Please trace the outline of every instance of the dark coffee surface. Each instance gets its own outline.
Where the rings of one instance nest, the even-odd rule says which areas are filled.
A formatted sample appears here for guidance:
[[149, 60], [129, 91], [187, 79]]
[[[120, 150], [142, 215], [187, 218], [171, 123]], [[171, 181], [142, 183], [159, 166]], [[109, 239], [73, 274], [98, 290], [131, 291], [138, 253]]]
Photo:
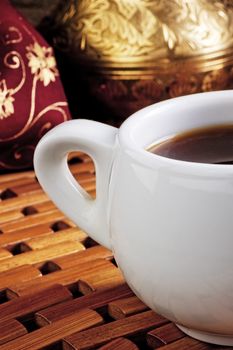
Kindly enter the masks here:
[[169, 158], [193, 162], [216, 164], [233, 164], [233, 124], [228, 125], [221, 125], [202, 128], [190, 130], [186, 132], [178, 134], [165, 140], [151, 146], [147, 150], [155, 154]]

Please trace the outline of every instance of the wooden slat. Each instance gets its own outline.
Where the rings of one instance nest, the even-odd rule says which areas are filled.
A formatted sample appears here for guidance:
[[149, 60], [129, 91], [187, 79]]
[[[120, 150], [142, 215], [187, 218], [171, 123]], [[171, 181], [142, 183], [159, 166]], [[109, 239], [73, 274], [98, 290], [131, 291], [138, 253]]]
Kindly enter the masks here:
[[37, 194], [37, 193], [30, 196], [24, 196], [12, 198], [0, 202], [0, 213], [11, 210], [17, 208], [21, 207], [22, 208], [26, 206], [33, 205], [37, 204], [35, 203], [40, 203], [48, 200], [48, 198], [46, 194], [45, 193], [41, 193]]
[[42, 190], [40, 184], [38, 182], [34, 181], [34, 182], [11, 186], [10, 188], [17, 196], [24, 195], [29, 193], [31, 194], [35, 192], [39, 192], [42, 193]]
[[132, 296], [133, 293], [126, 284], [125, 284], [118, 287], [98, 292], [94, 292], [91, 294], [86, 296], [80, 297], [77, 299], [71, 300], [64, 303], [55, 305], [46, 309], [40, 311], [36, 313], [36, 320], [39, 326], [43, 326], [46, 324], [59, 320], [76, 312], [83, 308], [88, 308], [95, 309], [100, 308], [106, 305], [110, 302], [119, 298], [123, 298], [128, 296]]
[[[31, 196], [34, 193], [43, 193], [43, 191], [39, 183], [37, 182], [33, 182], [31, 183], [21, 184], [17, 186], [14, 186], [10, 187], [11, 191], [12, 191], [18, 196], [28, 195], [30, 193]], [[87, 191], [92, 189], [95, 188], [95, 179], [90, 179], [87, 181], [83, 181], [85, 182], [80, 181], [80, 183]]]
[[[30, 209], [30, 208], [35, 211], [36, 215], [38, 213], [42, 213], [48, 211], [53, 211], [57, 210], [55, 204], [50, 201], [46, 201], [44, 202], [35, 204], [35, 205], [22, 208], [13, 209], [8, 211], [4, 211], [0, 216], [0, 225], [2, 225], [2, 224], [17, 220], [18, 219], [23, 218], [28, 215], [24, 214], [25, 210], [26, 212], [26, 208], [28, 212]], [[32, 215], [32, 214], [33, 213], [29, 214]]]
[[[74, 173], [88, 172], [91, 171], [91, 173], [94, 169], [94, 165], [90, 158], [88, 156], [81, 154], [79, 155], [80, 159], [81, 159], [85, 162], [70, 165], [71, 171]], [[19, 172], [6, 174], [2, 174], [0, 177], [0, 183], [8, 181], [14, 181], [19, 179], [23, 179], [30, 178], [35, 179], [35, 175], [34, 171], [22, 171], [24, 172]]]
[[95, 168], [93, 162], [91, 161], [87, 161], [89, 162], [74, 164], [70, 166], [71, 172], [74, 174], [80, 174], [84, 172], [86, 173], [87, 172], [93, 173], [95, 172]]
[[168, 322], [167, 320], [151, 311], [148, 311], [143, 313], [109, 323], [102, 326], [78, 333], [76, 333], [70, 336], [65, 338], [63, 342], [63, 346], [64, 350], [84, 350], [93, 349], [119, 337], [130, 336], [138, 332], [145, 332], [156, 326], [164, 324]]
[[202, 342], [199, 341], [189, 337], [185, 337], [181, 339], [170, 344], [163, 346], [162, 350], [182, 350], [180, 349], [187, 350], [209, 350], [213, 348], [213, 346], [209, 344]]
[[7, 211], [3, 213], [0, 214], [0, 225], [4, 223], [24, 217], [24, 214], [20, 211], [17, 209], [12, 209], [14, 210]]
[[144, 303], [135, 296], [131, 296], [133, 297], [122, 299], [116, 300], [108, 304], [108, 311], [109, 315], [115, 319], [119, 319], [147, 310], [148, 308]]
[[35, 174], [34, 171], [24, 171], [22, 172], [18, 172], [6, 174], [1, 174], [0, 179], [0, 183], [8, 181], [12, 181], [20, 179], [33, 178], [35, 178]]
[[[31, 179], [27, 179], [25, 185], [20, 178], [20, 186], [15, 186], [13, 182], [10, 189], [18, 196], [21, 196], [25, 194], [30, 196], [33, 194], [30, 192], [37, 192], [37, 194], [44, 194], [40, 186], [36, 181]], [[7, 222], [11, 220], [15, 220], [24, 216], [23, 211], [22, 213], [23, 208], [11, 209], [10, 205], [8, 211], [1, 212], [0, 219], [0, 224]], [[95, 187], [95, 177], [93, 174], [89, 174], [89, 178], [87, 178], [87, 173], [82, 174], [78, 174], [79, 178], [79, 183], [88, 191], [92, 191]], [[55, 204], [47, 198], [44, 202], [40, 203], [36, 203], [32, 206], [40, 213], [47, 211], [56, 209]], [[23, 197], [16, 197], [21, 199], [23, 201]], [[84, 176], [81, 175], [86, 175]]]
[[16, 320], [12, 319], [9, 319], [9, 320], [2, 322], [0, 322], [0, 345], [4, 344], [14, 339], [24, 335], [27, 334], [27, 330], [26, 329], [21, 323]]
[[54, 259], [50, 263], [49, 261], [47, 265], [56, 266], [61, 269], [66, 269], [76, 265], [86, 263], [100, 258], [109, 260], [113, 258], [113, 253], [105, 247], [98, 245], [85, 250], [86, 251], [82, 251], [75, 253], [71, 254], [65, 257], [61, 257]]
[[87, 192], [94, 190], [96, 185], [95, 180], [94, 181], [92, 180], [88, 182], [85, 182], [83, 185], [80, 183], [86, 191], [89, 191]]
[[0, 272], [4, 271], [20, 266], [27, 264], [35, 264], [42, 263], [47, 260], [62, 256], [79, 251], [85, 249], [85, 248], [81, 243], [77, 242], [72, 242], [66, 241], [68, 242], [63, 242], [46, 248], [33, 251], [26, 252], [1, 261], [0, 268]]
[[0, 225], [0, 229], [4, 232], [10, 232], [29, 227], [33, 227], [42, 224], [47, 223], [45, 224], [50, 225], [54, 222], [65, 219], [65, 215], [62, 213], [57, 209], [46, 212], [45, 212], [20, 218], [20, 219], [5, 223], [4, 223]]
[[66, 301], [72, 299], [72, 295], [68, 289], [58, 284], [55, 284], [49, 288], [32, 293], [30, 293], [30, 290], [28, 295], [0, 304], [0, 319], [1, 321], [13, 318], [25, 317], [39, 310], [58, 303]]
[[98, 290], [112, 288], [120, 285], [124, 283], [124, 278], [120, 270], [116, 268], [114, 269], [105, 270], [105, 271], [99, 275], [94, 273], [89, 272], [83, 275], [82, 277], [78, 282], [78, 289], [79, 289], [81, 293], [86, 294], [92, 293], [93, 291]]
[[47, 211], [51, 211], [57, 209], [56, 205], [53, 202], [49, 200], [45, 201], [41, 203], [38, 203], [32, 206], [38, 213], [42, 213]]
[[84, 329], [101, 324], [103, 321], [102, 317], [96, 312], [92, 310], [85, 309], [76, 314], [70, 316], [62, 320], [58, 321], [40, 329], [34, 331], [15, 340], [11, 341], [4, 345], [0, 347], [1, 350], [38, 350], [57, 342], [64, 337], [68, 336], [74, 332], [78, 332]]
[[86, 154], [82, 152], [78, 151], [72, 151], [74, 152], [70, 152], [67, 157], [68, 161], [74, 158], [76, 158], [76, 157], [81, 159], [82, 160], [88, 158], [90, 161], [90, 157]]
[[185, 335], [181, 330], [176, 327], [173, 323], [169, 323], [169, 324], [162, 326], [151, 331], [147, 333], [146, 337], [148, 345], [152, 348], [157, 348], [167, 344], [171, 343], [184, 337]]
[[10, 188], [14, 186], [17, 186], [27, 184], [35, 183], [37, 182], [35, 177], [27, 177], [23, 178], [19, 177], [11, 180], [1, 181], [2, 175], [0, 177], [0, 192]]
[[84, 172], [75, 174], [74, 173], [74, 177], [78, 180], [81, 185], [83, 185], [88, 182], [93, 181], [95, 181], [95, 175], [93, 173], [89, 172]]
[[96, 198], [96, 189], [90, 191], [88, 191], [89, 195], [93, 198]]
[[53, 230], [46, 224], [42, 224], [44, 225], [39, 225], [35, 227], [33, 227], [33, 229], [30, 227], [19, 230], [16, 230], [8, 234], [6, 233], [0, 235], [0, 246], [5, 247], [3, 246], [14, 245], [22, 241], [25, 241], [32, 238], [32, 237], [39, 236], [47, 234], [53, 234]]
[[13, 255], [7, 250], [3, 248], [0, 248], [0, 260], [5, 260], [3, 259], [11, 258]]
[[25, 250], [31, 249], [33, 250], [38, 249], [42, 249], [48, 246], [57, 244], [68, 241], [73, 241], [82, 242], [87, 238], [87, 234], [77, 228], [72, 228], [64, 230], [57, 232], [57, 233], [31, 239], [24, 243], [25, 247]]
[[99, 260], [92, 261], [88, 263], [85, 263], [74, 266], [69, 269], [54, 272], [50, 274], [42, 276], [40, 279], [40, 284], [36, 281], [29, 281], [22, 284], [13, 285], [7, 290], [7, 294], [9, 298], [13, 298], [19, 296], [25, 295], [29, 293], [29, 291], [36, 291], [39, 289], [43, 289], [49, 287], [55, 283], [59, 283], [65, 286], [69, 286], [73, 284], [77, 284], [78, 280], [85, 276], [87, 279], [90, 274], [94, 273], [100, 276], [104, 276], [106, 274], [111, 270], [117, 269], [113, 264], [108, 261], [101, 259], [97, 259]]
[[30, 281], [37, 278], [41, 276], [41, 272], [33, 266], [29, 265], [25, 265], [9, 270], [0, 273], [0, 292], [4, 290], [12, 284], [23, 283], [27, 281]]
[[[39, 203], [29, 206], [22, 208], [13, 209], [5, 212], [1, 213], [0, 218], [0, 225], [13, 221], [15, 221], [17, 219], [23, 218], [28, 215], [25, 214], [25, 213], [27, 209], [27, 212], [34, 210], [35, 213], [42, 213], [44, 212], [57, 210], [55, 204], [48, 200], [41, 203]], [[33, 213], [29, 214], [32, 215], [32, 214]]]
[[127, 339], [123, 338], [119, 338], [115, 340], [114, 340], [98, 349], [99, 350], [139, 350], [139, 348], [131, 341]]
[[86, 162], [88, 161], [89, 163], [91, 160], [90, 156], [87, 155], [87, 154], [80, 152], [71, 152], [68, 156], [68, 161], [73, 160], [71, 159], [77, 158], [81, 160], [79, 161]]

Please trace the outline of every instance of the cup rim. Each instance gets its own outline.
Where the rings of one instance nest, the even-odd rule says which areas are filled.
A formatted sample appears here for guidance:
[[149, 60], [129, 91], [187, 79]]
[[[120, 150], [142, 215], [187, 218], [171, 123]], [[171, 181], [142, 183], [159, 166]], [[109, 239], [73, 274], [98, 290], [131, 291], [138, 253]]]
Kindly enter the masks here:
[[207, 103], [214, 98], [219, 100], [222, 97], [232, 101], [232, 115], [233, 113], [233, 90], [218, 90], [220, 91], [205, 92], [182, 96], [159, 102], [139, 110], [126, 119], [120, 127], [118, 137], [119, 143], [123, 146], [127, 153], [137, 161], [153, 168], [158, 168], [158, 163], [162, 166], [172, 167], [177, 170], [181, 170], [190, 173], [197, 173], [201, 175], [208, 173], [221, 175], [228, 174], [233, 176], [233, 165], [215, 164], [185, 161], [157, 155], [148, 151], [139, 145], [133, 138], [132, 131], [136, 125], [137, 125], [147, 118], [150, 117], [153, 112], [157, 112], [161, 109], [174, 106], [178, 103], [188, 102], [189, 103], [195, 103], [201, 100], [203, 102], [205, 98]]

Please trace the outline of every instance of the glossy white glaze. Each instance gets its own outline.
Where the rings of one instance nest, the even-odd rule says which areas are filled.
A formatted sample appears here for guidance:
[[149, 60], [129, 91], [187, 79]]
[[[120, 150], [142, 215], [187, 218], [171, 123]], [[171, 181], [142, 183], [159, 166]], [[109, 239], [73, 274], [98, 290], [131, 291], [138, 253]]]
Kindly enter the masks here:
[[[144, 148], [157, 139], [196, 127], [233, 122], [233, 91], [224, 91], [191, 95], [159, 103], [137, 112], [124, 123], [119, 130], [96, 122], [83, 120], [69, 121], [53, 129], [40, 142], [35, 153], [35, 168], [37, 176], [43, 187], [59, 207], [67, 215], [95, 239], [113, 249], [116, 259], [130, 286], [139, 297], [153, 309], [179, 325], [190, 335], [203, 340], [224, 345], [233, 345], [233, 256], [232, 252], [233, 240], [233, 166], [192, 163], [165, 158], [147, 152]], [[94, 202], [74, 181], [66, 165], [66, 153], [75, 150], [85, 151], [94, 159], [97, 170], [97, 198]]]

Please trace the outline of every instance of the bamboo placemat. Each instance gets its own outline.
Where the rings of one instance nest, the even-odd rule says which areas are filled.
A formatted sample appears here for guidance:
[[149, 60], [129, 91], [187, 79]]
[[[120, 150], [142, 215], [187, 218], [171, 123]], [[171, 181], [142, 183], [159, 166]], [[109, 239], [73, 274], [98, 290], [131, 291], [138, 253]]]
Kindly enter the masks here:
[[[0, 350], [28, 350], [45, 349], [86, 350], [90, 349], [109, 350], [125, 350], [152, 349], [177, 350], [184, 349], [191, 350], [222, 349], [222, 347], [211, 346], [186, 336], [172, 323], [148, 309], [132, 292], [127, 285], [113, 258], [112, 253], [92, 240], [71, 221], [60, 212], [43, 191], [37, 181], [33, 171], [0, 175]], [[95, 179], [94, 166], [89, 157], [83, 154], [74, 154], [70, 161], [70, 168], [74, 175], [91, 195], [95, 196]]]

